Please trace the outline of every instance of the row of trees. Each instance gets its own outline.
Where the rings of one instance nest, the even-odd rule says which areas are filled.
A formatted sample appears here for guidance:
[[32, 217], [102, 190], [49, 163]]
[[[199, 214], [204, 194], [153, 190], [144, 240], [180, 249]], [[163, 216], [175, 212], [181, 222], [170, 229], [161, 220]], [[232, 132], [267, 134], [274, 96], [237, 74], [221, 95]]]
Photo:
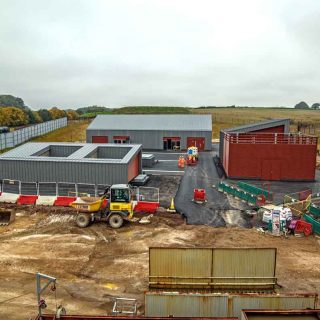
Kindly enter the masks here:
[[24, 104], [24, 101], [20, 98], [15, 97], [10, 95], [0, 95], [0, 126], [18, 126], [30, 124], [34, 124], [48, 121], [53, 120], [60, 118], [66, 117], [70, 120], [74, 120], [79, 118], [79, 114], [74, 110], [63, 110], [56, 107], [49, 109], [41, 109], [37, 111], [34, 111]]
[[316, 110], [320, 109], [320, 103], [315, 103], [310, 106], [306, 103], [306, 102], [302, 101], [297, 104], [296, 104], [294, 108], [297, 109], [312, 109]]

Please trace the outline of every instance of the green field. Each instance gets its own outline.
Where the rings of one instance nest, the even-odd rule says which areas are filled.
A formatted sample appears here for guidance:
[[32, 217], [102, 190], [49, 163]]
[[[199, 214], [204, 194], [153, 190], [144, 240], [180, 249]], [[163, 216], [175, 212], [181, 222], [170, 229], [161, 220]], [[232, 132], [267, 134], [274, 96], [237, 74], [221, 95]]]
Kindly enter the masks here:
[[[307, 126], [306, 133], [315, 134], [320, 137], [320, 110], [301, 110], [285, 108], [239, 108], [220, 108], [192, 109], [193, 113], [208, 114], [212, 114], [213, 128], [213, 138], [218, 138], [220, 129], [228, 128], [256, 122], [279, 118], [289, 118], [291, 121], [291, 131], [296, 131], [298, 122]], [[314, 126], [319, 126], [319, 128], [314, 128]]]

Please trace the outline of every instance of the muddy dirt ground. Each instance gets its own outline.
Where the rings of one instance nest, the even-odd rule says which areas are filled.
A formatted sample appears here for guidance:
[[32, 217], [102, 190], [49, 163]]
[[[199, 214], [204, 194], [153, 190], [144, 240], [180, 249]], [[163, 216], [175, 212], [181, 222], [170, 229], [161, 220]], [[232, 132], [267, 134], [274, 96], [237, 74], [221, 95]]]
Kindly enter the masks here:
[[[152, 217], [150, 224], [129, 223], [119, 230], [112, 230], [102, 223], [92, 225], [84, 230], [76, 227], [72, 215], [65, 212], [50, 213], [18, 211], [16, 221], [7, 227], [0, 227], [0, 319], [16, 320], [29, 319], [36, 314], [35, 275], [37, 271], [54, 276], [58, 279], [56, 292], [58, 304], [62, 304], [66, 307], [68, 314], [110, 314], [114, 297], [124, 297], [137, 298], [140, 312], [144, 312], [144, 293], [148, 288], [148, 247], [153, 246], [176, 246], [195, 247], [204, 246], [227, 247], [258, 247], [278, 247], [277, 272], [278, 281], [283, 287], [280, 292], [320, 292], [320, 240], [314, 237], [304, 238], [276, 238], [258, 233], [255, 229], [246, 229], [237, 227], [219, 228], [204, 226], [186, 225], [180, 215], [163, 212]], [[52, 311], [55, 307], [55, 293], [50, 290], [44, 296], [48, 305], [47, 312]]]

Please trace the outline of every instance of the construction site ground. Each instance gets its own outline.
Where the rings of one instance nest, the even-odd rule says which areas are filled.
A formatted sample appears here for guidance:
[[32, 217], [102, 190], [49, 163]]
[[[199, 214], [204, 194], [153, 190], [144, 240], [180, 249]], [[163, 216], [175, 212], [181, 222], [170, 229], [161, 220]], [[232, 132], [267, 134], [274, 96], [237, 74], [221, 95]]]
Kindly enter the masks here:
[[[128, 223], [120, 230], [113, 230], [102, 223], [92, 225], [84, 230], [75, 226], [74, 217], [68, 210], [59, 210], [55, 213], [29, 209], [17, 211], [17, 217], [14, 223], [0, 229], [0, 319], [16, 320], [29, 319], [37, 313], [35, 289], [35, 273], [38, 271], [58, 278], [57, 289], [54, 293], [50, 288], [44, 296], [48, 305], [47, 312], [53, 311], [56, 304], [62, 304], [66, 307], [68, 314], [88, 314], [104, 315], [111, 312], [114, 297], [126, 297], [138, 299], [139, 312], [144, 313], [144, 292], [148, 290], [148, 247], [153, 246], [173, 246], [196, 247], [206, 246], [223, 247], [274, 247], [278, 248], [277, 271], [278, 282], [282, 287], [281, 292], [320, 292], [320, 240], [313, 236], [306, 238], [290, 237], [289, 239], [269, 236], [257, 232], [255, 228], [247, 229], [238, 227], [218, 228], [206, 226], [187, 225], [179, 214], [169, 214], [163, 210], [151, 218], [151, 224]], [[58, 298], [55, 302], [55, 292]]]
[[[220, 180], [216, 172], [212, 157], [217, 153], [216, 146], [212, 152], [201, 153], [199, 164], [195, 167], [186, 167], [183, 177], [171, 171], [177, 171], [177, 153], [158, 153], [157, 157], [160, 161], [157, 165], [147, 186], [160, 188], [160, 205], [166, 209], [176, 194], [176, 207], [184, 215], [167, 213], [162, 207], [150, 220], [150, 224], [127, 223], [120, 230], [114, 230], [102, 223], [93, 225], [83, 230], [75, 225], [73, 212], [68, 209], [16, 208], [16, 220], [11, 224], [0, 229], [0, 319], [29, 319], [37, 313], [37, 306], [35, 290], [35, 274], [38, 271], [58, 278], [57, 291], [48, 290], [45, 296], [48, 306], [47, 312], [53, 312], [56, 303], [66, 307], [68, 314], [80, 314], [101, 315], [110, 314], [115, 296], [138, 299], [139, 312], [144, 313], [144, 294], [148, 289], [148, 248], [152, 246], [219, 247], [276, 247], [278, 251], [276, 276], [281, 287], [280, 292], [320, 293], [320, 239], [315, 236], [305, 237], [275, 237], [257, 232], [255, 226], [259, 224], [260, 215], [251, 216], [245, 203], [218, 192], [213, 186]], [[271, 183], [271, 191], [283, 194], [301, 190], [309, 186], [317, 186], [317, 182], [313, 183], [291, 183]], [[206, 188], [208, 202], [204, 205], [194, 204], [192, 200], [194, 188]], [[260, 185], [258, 181], [251, 182]]]

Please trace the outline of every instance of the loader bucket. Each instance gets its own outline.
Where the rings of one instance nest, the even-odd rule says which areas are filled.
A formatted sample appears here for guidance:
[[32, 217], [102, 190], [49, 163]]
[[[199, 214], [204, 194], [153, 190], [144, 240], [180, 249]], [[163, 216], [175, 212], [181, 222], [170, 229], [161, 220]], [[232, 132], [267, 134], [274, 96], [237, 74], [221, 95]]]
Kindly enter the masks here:
[[0, 226], [4, 226], [9, 224], [14, 221], [15, 217], [15, 212], [12, 210], [0, 210]]

